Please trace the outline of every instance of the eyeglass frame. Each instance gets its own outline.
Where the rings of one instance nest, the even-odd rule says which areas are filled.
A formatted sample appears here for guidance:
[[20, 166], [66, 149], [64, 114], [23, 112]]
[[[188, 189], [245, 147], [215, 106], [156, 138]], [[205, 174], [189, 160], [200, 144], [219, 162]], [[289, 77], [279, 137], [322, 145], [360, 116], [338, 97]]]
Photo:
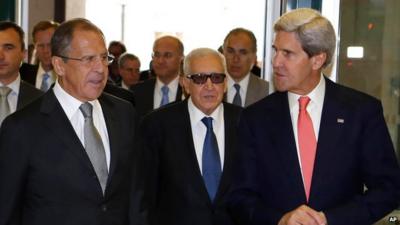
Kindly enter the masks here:
[[[102, 57], [104, 56], [100, 55], [93, 55], [82, 56], [81, 58], [77, 58], [60, 55], [55, 55], [58, 57], [63, 58], [61, 59], [72, 60], [79, 61], [84, 64], [87, 65], [92, 65], [95, 61], [95, 59], [99, 56], [101, 61], [102, 62], [103, 62], [101, 58]], [[109, 54], [106, 55], [107, 59], [107, 65], [110, 65], [115, 59], [115, 57]]]
[[[224, 82], [226, 77], [226, 74], [224, 73], [197, 73], [195, 74], [191, 74], [186, 76], [187, 78], [192, 80], [193, 82], [194, 83], [198, 85], [202, 85], [206, 83], [208, 79], [214, 84], [220, 84]], [[216, 82], [212, 79], [216, 79], [212, 77], [216, 75], [220, 76], [221, 75], [223, 79], [219, 82]], [[195, 81], [196, 78], [193, 77], [198, 77], [198, 79], [204, 79], [203, 81], [199, 82]], [[204, 78], [205, 76], [205, 80]]]

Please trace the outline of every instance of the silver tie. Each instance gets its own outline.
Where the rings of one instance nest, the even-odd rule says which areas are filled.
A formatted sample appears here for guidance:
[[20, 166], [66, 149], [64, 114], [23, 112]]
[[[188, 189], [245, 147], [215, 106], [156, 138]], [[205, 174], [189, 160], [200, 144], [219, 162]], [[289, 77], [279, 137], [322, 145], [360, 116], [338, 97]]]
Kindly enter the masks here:
[[10, 107], [7, 98], [11, 91], [12, 90], [8, 87], [4, 86], [5, 87], [0, 87], [0, 126], [5, 117], [7, 117], [10, 113]]
[[92, 115], [92, 111], [93, 107], [90, 103], [86, 102], [79, 107], [84, 117], [84, 139], [85, 149], [94, 168], [97, 176], [99, 180], [103, 193], [104, 194], [107, 182], [108, 172], [106, 160], [105, 151], [101, 138], [97, 130], [94, 125]]

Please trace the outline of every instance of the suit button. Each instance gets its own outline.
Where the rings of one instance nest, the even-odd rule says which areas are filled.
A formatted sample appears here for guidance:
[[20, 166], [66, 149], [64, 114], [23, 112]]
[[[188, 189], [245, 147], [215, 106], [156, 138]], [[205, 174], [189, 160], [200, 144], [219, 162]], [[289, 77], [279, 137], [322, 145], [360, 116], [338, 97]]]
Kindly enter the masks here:
[[104, 213], [105, 212], [107, 211], [107, 207], [106, 204], [102, 204], [104, 205], [101, 205], [101, 209]]

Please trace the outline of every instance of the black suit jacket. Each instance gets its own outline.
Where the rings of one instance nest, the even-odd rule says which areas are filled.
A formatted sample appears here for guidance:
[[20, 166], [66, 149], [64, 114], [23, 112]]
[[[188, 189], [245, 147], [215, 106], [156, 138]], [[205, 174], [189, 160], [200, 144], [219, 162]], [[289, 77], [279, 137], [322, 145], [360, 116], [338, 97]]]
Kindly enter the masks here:
[[[276, 92], [244, 110], [242, 116], [239, 128], [240, 141], [240, 161], [237, 168], [237, 173], [230, 202], [234, 214], [241, 224], [252, 225], [263, 225], [276, 224], [283, 215], [303, 204], [307, 204], [315, 210], [324, 212], [329, 225], [365, 225], [374, 223], [392, 210], [398, 205], [400, 197], [400, 171], [383, 115], [382, 106], [378, 100], [367, 95], [334, 83], [326, 78], [326, 89], [322, 111], [318, 141], [309, 201], [307, 203], [305, 194], [290, 114], [287, 92]], [[365, 185], [369, 191], [363, 190]]]
[[[152, 111], [153, 111], [154, 99], [154, 90], [156, 82], [156, 81], [155, 77], [154, 79], [150, 79], [138, 84], [137, 84], [130, 88], [133, 92], [135, 97], [135, 104], [138, 115], [141, 118], [148, 113]], [[175, 101], [181, 101], [182, 99], [182, 88], [178, 85], [177, 95], [176, 96]]]
[[17, 110], [19, 110], [21, 109], [38, 98], [44, 94], [42, 91], [37, 89], [33, 86], [26, 82], [22, 80], [21, 80], [19, 93], [17, 103]]
[[142, 156], [140, 158], [141, 166], [138, 170], [140, 178], [134, 180], [142, 182], [134, 187], [134, 202], [141, 204], [133, 206], [132, 215], [134, 225], [227, 225], [232, 223], [226, 207], [227, 194], [231, 184], [236, 153], [236, 128], [241, 108], [224, 102], [225, 138], [225, 155], [223, 172], [214, 203], [209, 198], [198, 164], [192, 136], [187, 100], [180, 102], [163, 107], [145, 116], [140, 127], [140, 137], [139, 144]]
[[17, 225], [27, 224], [34, 225], [72, 225], [110, 225], [124, 225], [128, 223], [128, 193], [130, 189], [130, 180], [133, 148], [134, 122], [132, 115], [133, 109], [131, 105], [110, 95], [103, 94], [99, 99], [105, 119], [110, 143], [110, 151], [111, 157], [108, 181], [104, 196], [92, 165], [85, 151], [70, 122], [51, 89], [36, 101], [6, 118], [0, 131], [0, 179], [2, 183], [0, 187], [0, 225], [12, 224]]
[[135, 106], [135, 100], [134, 96], [132, 92], [124, 89], [109, 82], [107, 82], [106, 87], [105, 85], [104, 92], [105, 92], [120, 98], [125, 100], [129, 102], [134, 106]]
[[36, 82], [37, 73], [39, 66], [40, 65], [33, 65], [26, 63], [22, 63], [22, 64], [19, 70], [21, 77], [21, 79], [29, 83], [34, 86], [35, 86]]

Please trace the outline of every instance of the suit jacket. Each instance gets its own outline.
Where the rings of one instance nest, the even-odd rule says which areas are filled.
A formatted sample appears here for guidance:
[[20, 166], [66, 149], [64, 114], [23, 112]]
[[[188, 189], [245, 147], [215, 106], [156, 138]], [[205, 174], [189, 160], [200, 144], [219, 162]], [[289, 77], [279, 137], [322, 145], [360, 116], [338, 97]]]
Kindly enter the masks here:
[[19, 110], [21, 109], [38, 98], [43, 95], [43, 92], [42, 91], [37, 89], [33, 86], [26, 82], [22, 80], [21, 80], [19, 93], [17, 103], [17, 110]]
[[[138, 117], [141, 118], [148, 113], [152, 111], [153, 111], [154, 101], [154, 91], [156, 83], [156, 79], [150, 79], [135, 85], [130, 89], [133, 91], [135, 98], [135, 103], [137, 114], [138, 112]], [[179, 84], [175, 101], [181, 101], [182, 93], [182, 89]]]
[[131, 159], [133, 151], [134, 120], [132, 118], [133, 109], [131, 105], [110, 95], [104, 94], [99, 98], [105, 119], [110, 143], [110, 165], [108, 181], [104, 196], [92, 164], [70, 122], [51, 89], [36, 101], [6, 118], [0, 131], [0, 178], [3, 182], [0, 186], [0, 225], [11, 224], [18, 225], [29, 224], [51, 225], [55, 224], [64, 225], [103, 225], [121, 225], [128, 224], [128, 202], [131, 177]]
[[246, 107], [260, 100], [269, 94], [269, 83], [266, 81], [262, 79], [251, 73], [249, 79], [246, 96], [245, 103], [245, 107]]
[[29, 83], [34, 86], [35, 86], [36, 82], [37, 73], [39, 66], [40, 65], [32, 65], [27, 63], [23, 63], [20, 68], [19, 70], [21, 77], [21, 79]]
[[104, 92], [105, 92], [120, 98], [131, 103], [134, 107], [135, 105], [135, 100], [134, 96], [132, 92], [124, 89], [109, 82], [105, 85]]
[[[240, 143], [240, 160], [230, 202], [233, 213], [241, 224], [277, 224], [283, 215], [303, 204], [307, 204], [313, 209], [324, 212], [329, 225], [360, 225], [371, 224], [379, 219], [396, 207], [400, 198], [400, 172], [390, 137], [384, 119], [381, 105], [378, 100], [367, 95], [334, 83], [326, 78], [326, 91], [323, 106], [313, 176], [309, 200], [307, 203], [303, 185], [290, 114], [287, 92], [276, 92], [244, 110], [239, 127]], [[364, 183], [369, 190], [364, 193]]]
[[241, 108], [224, 102], [225, 138], [225, 156], [223, 172], [214, 203], [210, 200], [199, 168], [194, 146], [188, 109], [187, 100], [186, 100], [159, 109], [145, 116], [141, 124], [139, 145], [142, 153], [139, 179], [134, 179], [142, 182], [135, 187], [135, 202], [140, 202], [133, 209], [132, 217], [136, 220], [133, 224], [140, 225], [224, 225], [233, 224], [227, 212], [226, 204], [228, 189], [230, 188], [236, 154], [236, 128]]
[[[269, 83], [266, 81], [258, 77], [252, 73], [250, 73], [248, 86], [247, 88], [246, 97], [244, 105], [244, 107], [246, 107], [260, 100], [269, 94]], [[224, 101], [228, 101], [227, 100], [226, 92], [224, 96]]]

